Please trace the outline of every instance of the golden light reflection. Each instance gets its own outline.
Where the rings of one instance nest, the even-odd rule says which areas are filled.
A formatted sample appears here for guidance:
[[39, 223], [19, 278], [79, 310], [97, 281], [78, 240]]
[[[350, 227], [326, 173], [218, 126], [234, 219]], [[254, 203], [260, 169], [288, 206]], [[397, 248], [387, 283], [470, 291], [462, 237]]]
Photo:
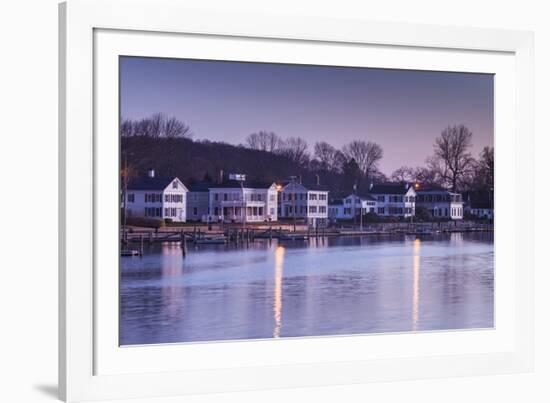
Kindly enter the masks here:
[[285, 248], [282, 246], [278, 246], [275, 251], [275, 256], [274, 299], [273, 309], [274, 317], [275, 324], [273, 333], [273, 337], [276, 338], [280, 337], [281, 322], [282, 306], [282, 281], [284, 261]]
[[413, 249], [413, 281], [412, 304], [412, 330], [414, 331], [418, 330], [419, 312], [419, 285], [420, 263], [420, 246], [421, 242], [418, 238], [414, 240]]
[[165, 308], [170, 316], [177, 314], [179, 308], [179, 304], [184, 292], [184, 288], [177, 285], [173, 285], [174, 279], [180, 276], [182, 272], [182, 253], [180, 243], [174, 243], [164, 243], [162, 246], [161, 271], [162, 277], [167, 279], [167, 284], [171, 284], [161, 288], [162, 297], [164, 301], [167, 301]]

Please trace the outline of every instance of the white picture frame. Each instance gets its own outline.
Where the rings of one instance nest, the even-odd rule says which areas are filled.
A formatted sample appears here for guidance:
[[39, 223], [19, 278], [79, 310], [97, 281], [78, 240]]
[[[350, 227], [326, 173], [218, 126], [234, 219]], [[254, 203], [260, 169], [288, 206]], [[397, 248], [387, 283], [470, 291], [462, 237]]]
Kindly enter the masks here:
[[[67, 401], [176, 395], [270, 388], [345, 384], [366, 382], [531, 371], [533, 366], [533, 208], [534, 193], [533, 176], [533, 36], [528, 32], [309, 18], [203, 12], [186, 9], [184, 4], [168, 0], [72, 0], [60, 5], [60, 146], [59, 389], [62, 398]], [[112, 239], [103, 223], [111, 211], [101, 203], [116, 194], [117, 176], [118, 153], [117, 140], [99, 133], [112, 133], [117, 107], [115, 57], [131, 50], [132, 54], [178, 57], [185, 53], [180, 45], [185, 40], [185, 51], [204, 52], [214, 51], [214, 40], [232, 41], [245, 54], [260, 44], [245, 60], [290, 61], [302, 54], [319, 63], [327, 62], [326, 50], [337, 53], [344, 64], [363, 65], [356, 55], [360, 49], [376, 52], [381, 67], [497, 72], [495, 130], [497, 155], [496, 204], [506, 219], [496, 223], [496, 236], [502, 235], [496, 246], [496, 327], [495, 331], [433, 332], [420, 335], [387, 335], [300, 339], [290, 341], [221, 343], [170, 346], [151, 346], [136, 350], [119, 348], [113, 341], [113, 325], [118, 315], [116, 277], [119, 267], [109, 265], [101, 239]], [[521, 193], [507, 192], [499, 199], [499, 188], [514, 187], [521, 181]], [[268, 57], [259, 51], [270, 42], [272, 48]], [[229, 53], [221, 56], [229, 59], [239, 57]], [[423, 57], [404, 57], [405, 53]], [[212, 38], [212, 47], [204, 46]]]

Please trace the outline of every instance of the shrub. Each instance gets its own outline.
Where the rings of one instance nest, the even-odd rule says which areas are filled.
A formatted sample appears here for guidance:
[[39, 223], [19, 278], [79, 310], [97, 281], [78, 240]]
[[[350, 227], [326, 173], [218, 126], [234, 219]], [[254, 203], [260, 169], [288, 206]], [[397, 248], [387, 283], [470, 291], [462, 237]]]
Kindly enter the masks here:
[[416, 206], [415, 209], [415, 219], [419, 221], [430, 221], [433, 219], [432, 218], [427, 208], [423, 206]]
[[377, 214], [373, 212], [369, 212], [363, 216], [363, 218], [364, 222], [369, 223], [376, 223], [381, 222], [381, 217]]

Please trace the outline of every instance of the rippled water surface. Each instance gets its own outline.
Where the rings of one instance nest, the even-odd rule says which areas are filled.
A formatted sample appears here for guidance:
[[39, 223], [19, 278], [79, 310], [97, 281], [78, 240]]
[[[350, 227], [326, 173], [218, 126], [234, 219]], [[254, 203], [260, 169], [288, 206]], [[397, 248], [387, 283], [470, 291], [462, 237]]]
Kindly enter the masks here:
[[493, 327], [493, 237], [491, 233], [458, 233], [423, 237], [405, 236], [378, 236], [322, 238], [305, 241], [256, 241], [246, 247], [231, 245], [202, 245], [197, 248], [190, 247], [185, 259], [178, 243], [157, 244], [146, 248], [144, 257], [121, 258], [121, 312], [120, 341], [122, 345], [303, 336], [477, 328]]

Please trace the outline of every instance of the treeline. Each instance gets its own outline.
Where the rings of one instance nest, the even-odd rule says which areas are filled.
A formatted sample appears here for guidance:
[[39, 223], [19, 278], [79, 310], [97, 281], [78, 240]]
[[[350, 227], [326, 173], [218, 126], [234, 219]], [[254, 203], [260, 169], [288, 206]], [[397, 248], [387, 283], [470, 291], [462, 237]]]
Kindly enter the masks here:
[[326, 186], [333, 195], [349, 194], [356, 185], [359, 192], [366, 192], [370, 183], [379, 183], [389, 181], [416, 181], [444, 186], [454, 191], [493, 189], [494, 155], [492, 147], [486, 147], [477, 159], [470, 154], [473, 134], [463, 125], [449, 126], [434, 140], [433, 153], [426, 160], [426, 165], [419, 167], [402, 166], [388, 177], [378, 169], [384, 154], [383, 149], [377, 143], [361, 140], [354, 140], [339, 149], [326, 142], [317, 142], [310, 146], [304, 138], [296, 137], [283, 138], [271, 131], [260, 131], [246, 136], [244, 144], [236, 145], [205, 140], [193, 140], [191, 128], [176, 118], [169, 118], [160, 113], [150, 117], [135, 121], [126, 119], [121, 122], [121, 148], [127, 164], [128, 176], [141, 176], [150, 168], [154, 168], [161, 176], [177, 176], [188, 183], [204, 180], [217, 180], [221, 170], [226, 174], [233, 172], [246, 173], [248, 178], [255, 180], [274, 181], [297, 175], [305, 183], [315, 183], [318, 176], [322, 185]]

